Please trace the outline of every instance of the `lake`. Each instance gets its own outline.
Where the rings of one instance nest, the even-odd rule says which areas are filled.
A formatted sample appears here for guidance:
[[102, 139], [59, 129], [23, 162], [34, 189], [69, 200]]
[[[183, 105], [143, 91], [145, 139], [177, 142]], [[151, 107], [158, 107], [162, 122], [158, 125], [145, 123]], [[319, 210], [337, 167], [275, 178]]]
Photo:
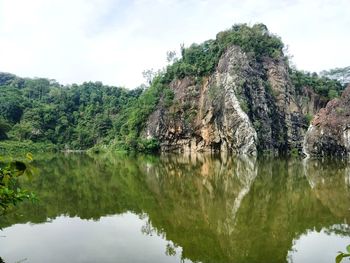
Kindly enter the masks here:
[[23, 181], [22, 185], [36, 193], [39, 199], [35, 204], [24, 202], [14, 211], [0, 218], [0, 256], [5, 263], [24, 262], [153, 262], [314, 262], [333, 262], [338, 251], [343, 251], [350, 242], [350, 165], [344, 161], [325, 161], [273, 158], [252, 158], [223, 155], [165, 155], [159, 156], [137, 155], [102, 155], [94, 157], [83, 154], [58, 154], [33, 162], [38, 171], [31, 181]]

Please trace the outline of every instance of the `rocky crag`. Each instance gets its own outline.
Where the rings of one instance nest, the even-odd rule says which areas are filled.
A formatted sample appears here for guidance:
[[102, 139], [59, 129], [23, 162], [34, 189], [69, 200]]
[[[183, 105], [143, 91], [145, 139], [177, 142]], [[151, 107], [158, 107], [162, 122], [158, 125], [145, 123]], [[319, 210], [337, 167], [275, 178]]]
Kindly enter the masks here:
[[307, 126], [302, 107], [298, 100], [295, 89], [289, 77], [287, 64], [283, 58], [274, 59], [264, 58], [260, 63], [245, 53], [239, 46], [232, 46], [222, 55], [214, 73], [200, 81], [190, 77], [179, 80], [174, 80], [169, 84], [174, 93], [174, 102], [172, 106], [166, 108], [161, 101], [156, 109], [149, 118], [143, 135], [149, 138], [156, 138], [160, 141], [162, 151], [231, 151], [236, 153], [255, 154], [259, 151], [270, 151], [278, 153], [290, 151], [294, 149], [301, 152], [304, 133]]
[[[254, 155], [261, 151], [276, 154], [296, 154], [325, 155], [334, 154], [344, 156], [349, 151], [350, 133], [346, 128], [349, 122], [346, 117], [348, 112], [345, 108], [347, 92], [343, 95], [342, 99], [329, 102], [331, 98], [339, 96], [344, 88], [339, 82], [312, 74], [298, 71], [290, 67], [288, 59], [283, 53], [283, 44], [279, 38], [269, 33], [264, 25], [256, 25], [250, 28], [244, 25], [234, 27], [230, 30], [219, 33], [215, 40], [192, 46], [187, 50], [182, 50], [182, 57], [173, 68], [169, 66], [165, 73], [165, 86], [174, 93], [172, 104], [162, 95], [156, 107], [149, 116], [140, 135], [144, 138], [158, 141], [161, 151], [190, 152], [209, 152], [222, 151]], [[210, 60], [216, 51], [218, 55], [216, 60]], [[218, 53], [224, 42], [225, 47]], [[181, 73], [168, 74], [174, 71]], [[202, 63], [207, 60], [211, 63]], [[200, 52], [194, 52], [201, 48]], [[312, 120], [319, 111], [319, 114]]]
[[305, 153], [312, 156], [333, 156], [348, 157], [350, 154], [350, 87], [349, 85], [343, 93], [341, 97], [330, 101], [325, 108], [322, 108], [315, 117], [309, 127], [305, 138], [304, 149]]

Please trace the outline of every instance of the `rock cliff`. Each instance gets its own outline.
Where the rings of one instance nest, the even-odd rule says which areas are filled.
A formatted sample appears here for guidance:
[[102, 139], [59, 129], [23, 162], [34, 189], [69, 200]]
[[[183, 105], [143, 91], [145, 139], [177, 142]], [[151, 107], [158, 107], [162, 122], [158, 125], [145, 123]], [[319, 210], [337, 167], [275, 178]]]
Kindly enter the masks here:
[[310, 118], [317, 114], [320, 109], [326, 107], [327, 103], [328, 103], [329, 99], [316, 93], [312, 88], [307, 87], [303, 87], [301, 94], [298, 94], [297, 98], [297, 102], [299, 106], [300, 105], [302, 109], [302, 113], [309, 118]]
[[326, 107], [320, 110], [313, 120], [305, 136], [304, 149], [305, 153], [312, 156], [333, 156], [348, 157], [350, 154], [350, 87], [349, 85], [340, 98], [334, 99], [329, 102]]
[[255, 154], [259, 151], [267, 151], [275, 153], [284, 153], [294, 149], [301, 152], [304, 133], [307, 127], [305, 119], [293, 85], [288, 74], [288, 66], [282, 56], [274, 59], [266, 57], [260, 60], [243, 51], [240, 47], [233, 45], [223, 52], [213, 74], [201, 78], [188, 76], [182, 79], [175, 79], [169, 85], [174, 94], [173, 104], [169, 106], [161, 99], [155, 111], [150, 115], [142, 135], [147, 138], [156, 138], [160, 142], [161, 150], [166, 151], [194, 152], [201, 151], [228, 151], [245, 154]]

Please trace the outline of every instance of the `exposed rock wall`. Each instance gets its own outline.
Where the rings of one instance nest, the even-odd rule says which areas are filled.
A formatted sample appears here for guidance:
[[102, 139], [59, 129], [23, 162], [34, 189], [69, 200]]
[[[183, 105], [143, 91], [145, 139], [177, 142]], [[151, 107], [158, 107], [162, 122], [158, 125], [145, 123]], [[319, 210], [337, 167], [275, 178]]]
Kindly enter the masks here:
[[301, 94], [297, 96], [297, 101], [300, 106], [301, 104], [302, 112], [305, 116], [307, 116], [312, 117], [317, 114], [320, 109], [326, 107], [327, 103], [328, 103], [329, 99], [322, 96], [318, 94], [310, 88], [306, 87], [304, 87]]
[[331, 100], [326, 107], [320, 110], [313, 120], [309, 128], [305, 137], [304, 150], [306, 154], [313, 156], [335, 156], [348, 157], [350, 154], [350, 86], [343, 92], [343, 93], [341, 98]]
[[167, 107], [162, 99], [156, 110], [150, 116], [143, 134], [146, 138], [157, 138], [160, 142], [162, 151], [194, 152], [199, 151], [230, 151], [243, 154], [255, 154], [259, 151], [286, 152], [294, 148], [301, 152], [303, 137], [303, 129], [306, 124], [302, 114], [302, 110], [297, 101], [294, 89], [288, 75], [288, 68], [283, 59], [274, 60], [267, 58], [262, 62], [258, 62], [248, 54], [244, 53], [239, 47], [233, 46], [223, 54], [214, 73], [208, 77], [201, 79], [187, 77], [183, 79], [171, 81], [170, 87], [174, 92], [175, 97], [172, 105]]

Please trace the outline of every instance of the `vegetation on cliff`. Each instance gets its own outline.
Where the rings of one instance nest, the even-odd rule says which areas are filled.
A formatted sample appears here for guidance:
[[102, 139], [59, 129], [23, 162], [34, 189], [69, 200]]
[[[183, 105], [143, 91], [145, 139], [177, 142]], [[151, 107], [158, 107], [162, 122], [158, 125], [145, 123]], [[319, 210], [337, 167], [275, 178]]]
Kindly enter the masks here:
[[168, 66], [164, 75], [163, 80], [168, 83], [174, 79], [180, 79], [189, 76], [195, 76], [200, 77], [208, 75], [214, 71], [223, 52], [229, 47], [233, 45], [241, 47], [243, 51], [260, 60], [265, 57], [279, 58], [283, 53], [283, 43], [279, 37], [270, 33], [264, 24], [256, 24], [251, 27], [245, 24], [238, 25], [234, 25], [231, 29], [218, 33], [215, 40], [210, 40], [206, 41], [201, 44], [193, 44], [188, 48], [181, 47], [181, 59], [176, 60], [172, 65]]
[[[265, 25], [259, 24], [251, 26], [240, 24], [217, 34], [216, 39], [206, 41], [201, 44], [193, 44], [187, 48], [181, 46], [181, 58], [173, 57], [171, 64], [154, 76], [148, 87], [142, 86], [133, 90], [128, 90], [124, 88], [107, 86], [99, 82], [87, 82], [80, 85], [62, 85], [53, 80], [41, 78], [32, 79], [22, 78], [6, 73], [0, 73], [0, 141], [17, 142], [53, 144], [59, 149], [87, 149], [97, 145], [111, 145], [115, 148], [125, 150], [152, 151], [157, 149], [159, 145], [156, 139], [148, 140], [140, 136], [148, 117], [155, 109], [160, 101], [166, 106], [171, 106], [174, 96], [173, 91], [168, 87], [171, 81], [189, 76], [198, 81], [214, 72], [220, 58], [227, 48], [233, 45], [239, 46], [247, 55], [259, 63], [268, 58], [275, 60], [282, 59], [289, 61], [283, 54], [284, 45], [279, 37], [270, 33]], [[312, 88], [316, 93], [328, 98], [338, 97], [344, 87], [336, 80], [290, 69], [290, 77], [298, 92], [305, 86]]]
[[333, 100], [328, 103], [325, 108], [322, 108], [316, 115], [311, 123], [311, 127], [306, 134], [305, 139], [306, 144], [305, 147], [305, 151], [312, 156], [326, 157], [324, 156], [339, 157], [350, 157], [350, 118], [349, 120], [350, 113], [350, 109], [349, 105], [350, 101], [350, 86], [344, 90], [341, 97]]
[[340, 96], [342, 91], [343, 91], [345, 86], [341, 84], [338, 80], [329, 78], [324, 76], [320, 76], [316, 73], [312, 73], [303, 71], [299, 71], [295, 69], [290, 69], [290, 75], [292, 82], [294, 85], [298, 94], [301, 95], [304, 87], [310, 88], [320, 95], [328, 99], [332, 99]]

